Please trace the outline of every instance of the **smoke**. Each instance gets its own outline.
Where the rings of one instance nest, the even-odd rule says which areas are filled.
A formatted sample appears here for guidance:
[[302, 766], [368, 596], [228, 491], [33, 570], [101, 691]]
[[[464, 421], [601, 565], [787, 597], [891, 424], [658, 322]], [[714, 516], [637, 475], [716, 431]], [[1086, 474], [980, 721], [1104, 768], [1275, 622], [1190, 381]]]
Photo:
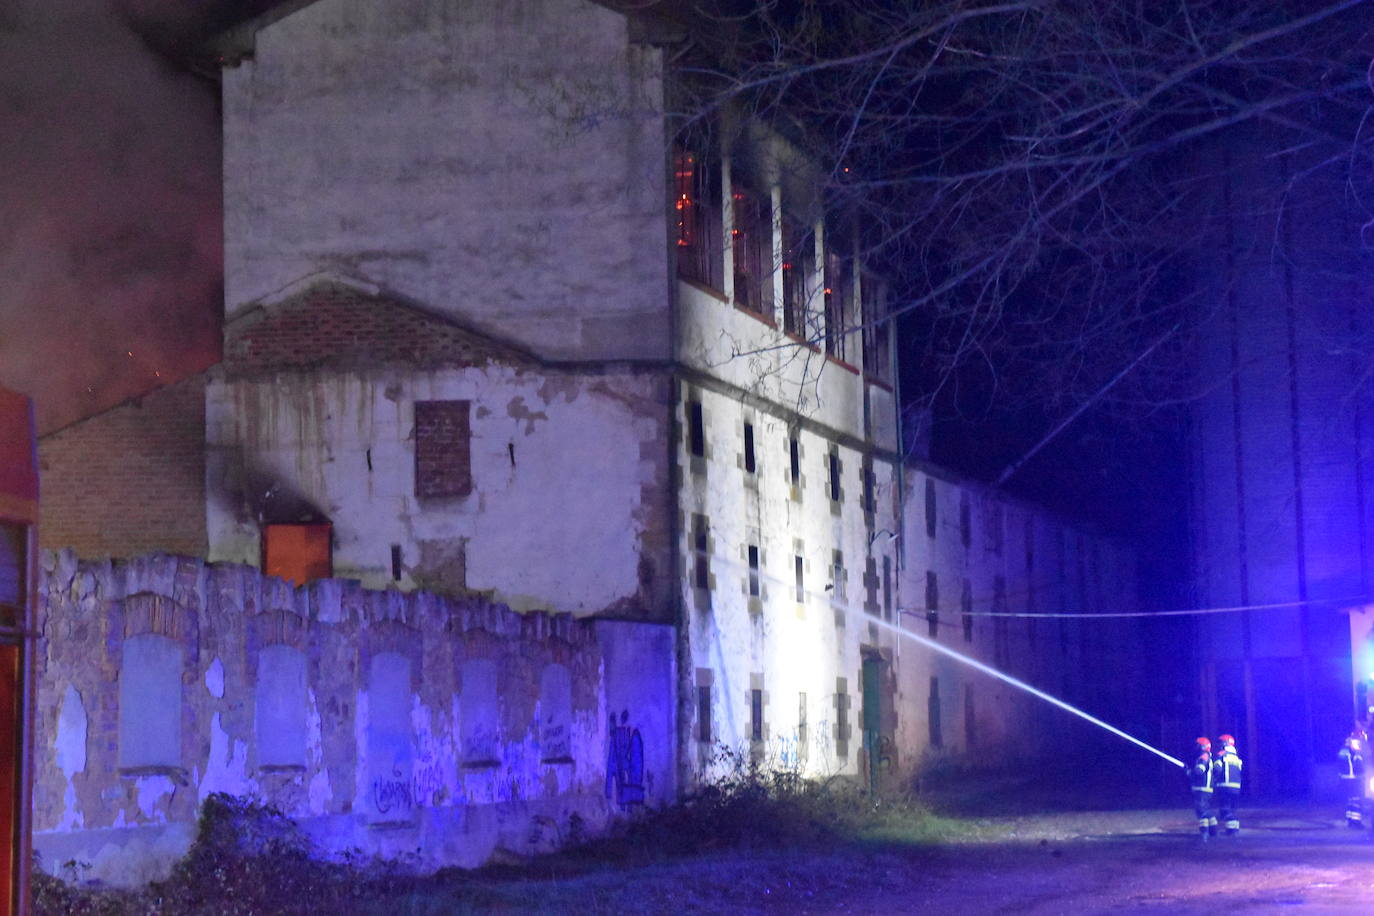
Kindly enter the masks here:
[[102, 0], [0, 0], [0, 383], [35, 397], [40, 431], [51, 430], [204, 368], [218, 359], [222, 279], [220, 145], [216, 86], [170, 64], [139, 35], [154, 27], [160, 37], [185, 36], [210, 7], [173, 0], [118, 5]]

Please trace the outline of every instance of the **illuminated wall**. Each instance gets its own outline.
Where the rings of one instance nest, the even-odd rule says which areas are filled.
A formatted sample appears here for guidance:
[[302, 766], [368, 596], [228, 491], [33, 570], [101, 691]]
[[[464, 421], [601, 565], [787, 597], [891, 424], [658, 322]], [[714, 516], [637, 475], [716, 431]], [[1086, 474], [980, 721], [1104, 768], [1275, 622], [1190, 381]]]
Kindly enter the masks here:
[[1347, 204], [1348, 178], [1343, 168], [1308, 170], [1313, 164], [1299, 156], [1250, 159], [1240, 145], [1215, 152], [1207, 164], [1226, 173], [1206, 202], [1215, 227], [1197, 267], [1205, 324], [1198, 351], [1200, 397], [1192, 414], [1194, 581], [1199, 605], [1220, 607], [1265, 606], [1246, 613], [1214, 615], [1200, 623], [1197, 667], [1203, 674], [1202, 701], [1209, 728], [1232, 731], [1248, 748], [1263, 788], [1302, 791], [1315, 785], [1350, 727], [1352, 715], [1348, 605], [1365, 603], [1369, 585], [1370, 458], [1374, 448], [1367, 356], [1373, 263], [1362, 239], [1360, 210]]
[[[291, 816], [324, 854], [414, 855], [422, 867], [478, 866], [497, 851], [525, 855], [558, 847], [576, 819], [593, 832], [617, 816], [675, 798], [672, 629], [651, 624], [575, 620], [567, 615], [521, 614], [481, 599], [449, 599], [422, 592], [368, 591], [351, 581], [330, 579], [297, 589], [245, 567], [160, 555], [113, 563], [82, 563], [66, 552], [44, 556], [37, 660], [40, 707], [35, 719], [34, 844], [48, 872], [126, 886], [165, 876], [192, 841], [198, 805], [213, 791], [255, 797]], [[83, 862], [75, 874], [62, 863]]]

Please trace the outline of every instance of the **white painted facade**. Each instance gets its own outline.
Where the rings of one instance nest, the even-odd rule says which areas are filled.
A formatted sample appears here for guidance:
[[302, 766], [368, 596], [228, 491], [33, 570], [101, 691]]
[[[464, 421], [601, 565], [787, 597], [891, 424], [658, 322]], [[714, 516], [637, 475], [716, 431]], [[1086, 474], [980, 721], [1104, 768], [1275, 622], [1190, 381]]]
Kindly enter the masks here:
[[[322, 0], [258, 27], [242, 57], [224, 70], [226, 317], [231, 327], [319, 271], [350, 277], [528, 354], [525, 363], [461, 359], [438, 365], [232, 367], [209, 385], [210, 558], [256, 563], [257, 524], [243, 480], [281, 480], [335, 525], [335, 574], [405, 589], [435, 582], [425, 559], [465, 550], [464, 587], [518, 607], [678, 622], [677, 754], [682, 787], [708, 772], [720, 744], [812, 774], [903, 778], [934, 754], [977, 744], [962, 728], [966, 685], [975, 684], [975, 731], [1000, 737], [1044, 733], [1028, 706], [901, 642], [884, 622], [923, 629], [925, 569], [938, 573], [942, 622], [954, 620], [965, 578], [981, 603], [1002, 575], [1009, 596], [1054, 591], [1058, 605], [1089, 606], [1085, 540], [1026, 508], [1000, 509], [1007, 532], [998, 552], [964, 546], [957, 535], [959, 500], [976, 497], [975, 513], [1001, 503], [922, 469], [903, 469], [890, 338], [864, 339], [864, 328], [884, 321], [877, 279], [853, 265], [842, 299], [844, 334], [827, 327], [823, 266], [839, 232], [811, 205], [797, 152], [756, 127], [735, 131], [735, 148], [696, 152], [720, 166], [717, 232], [724, 241], [741, 225], [732, 154], [748, 152], [751, 190], [767, 203], [765, 305], [746, 309], [734, 281], [736, 245], [722, 243], [718, 285], [677, 278], [673, 171], [659, 50], [633, 40], [627, 17], [583, 0], [447, 3], [436, 0]], [[473, 494], [453, 503], [424, 505], [414, 497], [415, 401], [470, 400]], [[1013, 664], [1051, 680], [1081, 643], [1013, 624], [1006, 635]], [[801, 333], [785, 333], [786, 226], [811, 232]], [[940, 537], [927, 538], [921, 501], [927, 477], [937, 481]], [[931, 748], [930, 678], [940, 678], [941, 742]], [[1114, 592], [1135, 593], [1128, 558], [1113, 554]], [[974, 654], [988, 655], [991, 622], [974, 624]], [[1024, 566], [1028, 525], [1035, 555], [1058, 562]], [[390, 566], [392, 544], [402, 556], [399, 578]], [[959, 624], [939, 630], [961, 646]]]

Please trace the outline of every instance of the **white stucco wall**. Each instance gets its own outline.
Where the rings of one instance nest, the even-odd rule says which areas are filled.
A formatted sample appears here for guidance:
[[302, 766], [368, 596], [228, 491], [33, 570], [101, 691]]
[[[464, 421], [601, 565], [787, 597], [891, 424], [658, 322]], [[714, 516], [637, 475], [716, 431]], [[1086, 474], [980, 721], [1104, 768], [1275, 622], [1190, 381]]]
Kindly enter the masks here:
[[517, 339], [545, 356], [572, 359], [665, 357], [670, 349], [667, 303], [666, 198], [659, 51], [629, 42], [625, 17], [585, 0], [319, 0], [257, 32], [252, 55], [223, 70], [226, 317], [312, 272], [329, 271], [366, 276], [388, 289], [463, 317], [470, 324]]
[[[702, 401], [707, 456], [693, 460], [685, 440], [679, 443], [681, 523], [679, 545], [685, 575], [682, 583], [692, 670], [683, 673], [694, 698], [700, 672], [709, 671], [712, 693], [712, 743], [702, 745], [695, 701], [683, 751], [698, 774], [710, 771], [703, 761], [720, 746], [759, 753], [776, 766], [794, 766], [811, 775], [858, 772], [861, 731], [861, 647], [891, 649], [894, 635], [868, 627], [863, 576], [870, 546], [881, 578], [882, 556], [891, 557], [894, 614], [896, 604], [898, 541], [881, 534], [871, 544], [861, 504], [863, 456], [809, 427], [792, 427], [796, 417], [774, 406], [770, 411], [745, 407], [733, 396], [687, 385], [678, 421], [687, 424], [687, 398]], [[874, 532], [895, 532], [895, 476], [889, 461], [874, 460]], [[713, 584], [708, 603], [694, 586], [693, 514], [705, 515], [709, 525], [709, 563]], [[839, 755], [835, 735], [837, 678], [845, 678], [850, 732], [845, 753]], [[762, 594], [751, 610], [747, 546], [759, 545]], [[828, 453], [833, 444], [839, 457], [842, 495], [835, 515], [828, 489]], [[764, 741], [751, 742], [751, 690], [763, 689]], [[798, 500], [791, 496], [789, 438], [798, 435], [801, 478]], [[744, 470], [744, 422], [753, 424], [757, 469], [751, 476]], [[846, 573], [842, 591], [832, 587], [832, 550], [842, 551]], [[797, 602], [794, 559], [800, 553], [804, 561], [804, 597]], [[799, 733], [803, 692], [807, 709], [805, 736]], [[880, 580], [875, 597], [880, 610], [884, 604]]]
[[[207, 519], [211, 560], [257, 564], [260, 553], [259, 526], [241, 490], [251, 480], [280, 482], [334, 524], [334, 575], [358, 579], [370, 587], [454, 586], [436, 567], [463, 551], [468, 589], [487, 592], [516, 609], [542, 608], [581, 614], [600, 610], [640, 592], [641, 559], [655, 560], [644, 546], [646, 535], [663, 527], [663, 504], [657, 496], [666, 485], [665, 416], [655, 402], [653, 376], [538, 374], [492, 367], [370, 377], [352, 374], [282, 375], [251, 381], [212, 381], [207, 394], [209, 505]], [[415, 498], [414, 402], [418, 400], [471, 400], [472, 494], [466, 498], [428, 501]], [[401, 547], [402, 576], [392, 579], [391, 544]]]

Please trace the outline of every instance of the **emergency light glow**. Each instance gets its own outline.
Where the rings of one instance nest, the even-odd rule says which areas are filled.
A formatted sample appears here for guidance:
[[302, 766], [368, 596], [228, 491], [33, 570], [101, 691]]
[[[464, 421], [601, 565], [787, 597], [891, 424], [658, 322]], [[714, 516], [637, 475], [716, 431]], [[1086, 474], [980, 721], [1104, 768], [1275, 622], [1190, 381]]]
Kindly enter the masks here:
[[937, 642], [885, 621], [870, 619], [870, 623], [882, 626], [933, 650], [939, 652], [1017, 688], [1025, 691], [1086, 720], [1095, 725], [1121, 737], [1183, 769], [1187, 768], [1184, 762], [1158, 749], [1064, 701], [981, 662], [951, 649]]

